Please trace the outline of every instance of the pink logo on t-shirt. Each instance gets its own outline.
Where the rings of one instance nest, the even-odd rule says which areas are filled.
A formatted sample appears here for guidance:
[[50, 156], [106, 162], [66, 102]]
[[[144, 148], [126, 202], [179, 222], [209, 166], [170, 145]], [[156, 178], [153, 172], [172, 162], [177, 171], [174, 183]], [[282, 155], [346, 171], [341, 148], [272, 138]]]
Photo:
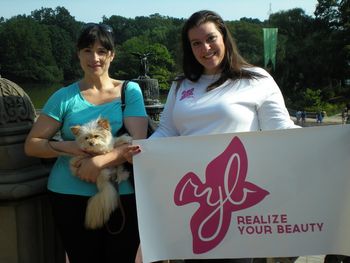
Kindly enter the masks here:
[[192, 89], [182, 91], [180, 101], [186, 98], [193, 97], [193, 94], [194, 88], [190, 88]]
[[196, 202], [200, 205], [191, 218], [190, 226], [193, 239], [193, 253], [198, 254], [208, 252], [217, 246], [224, 238], [229, 228], [231, 220], [231, 216], [233, 212], [245, 209], [254, 206], [264, 199], [270, 193], [252, 183], [246, 181], [246, 177], [248, 168], [248, 161], [246, 152], [244, 146], [238, 137], [234, 137], [226, 149], [218, 156], [209, 163], [206, 169], [205, 183], [202, 183], [199, 177], [192, 172], [187, 173], [180, 181], [176, 187], [174, 194], [174, 201], [176, 205], [181, 206], [192, 202]]

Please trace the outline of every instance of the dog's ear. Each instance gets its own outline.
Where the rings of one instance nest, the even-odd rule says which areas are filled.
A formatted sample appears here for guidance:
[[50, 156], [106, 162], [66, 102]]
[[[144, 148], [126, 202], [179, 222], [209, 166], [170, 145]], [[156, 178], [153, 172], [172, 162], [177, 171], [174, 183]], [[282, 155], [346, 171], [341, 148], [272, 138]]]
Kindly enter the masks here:
[[98, 120], [98, 125], [103, 128], [107, 130], [111, 130], [111, 129], [108, 119], [106, 119], [102, 118]]
[[73, 126], [70, 128], [73, 134], [76, 136], [78, 135], [81, 128], [81, 126], [77, 125], [78, 126]]

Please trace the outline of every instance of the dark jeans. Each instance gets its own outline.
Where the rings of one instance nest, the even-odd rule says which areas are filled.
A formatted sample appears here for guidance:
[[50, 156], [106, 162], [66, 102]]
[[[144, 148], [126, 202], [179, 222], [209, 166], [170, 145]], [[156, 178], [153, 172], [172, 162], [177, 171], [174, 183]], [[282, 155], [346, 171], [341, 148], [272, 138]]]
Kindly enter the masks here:
[[[266, 263], [268, 259], [264, 258], [238, 258], [236, 259], [213, 259], [187, 260], [183, 261], [186, 263], [209, 263]], [[292, 261], [290, 262], [293, 262], [298, 258], [296, 257], [292, 258], [288, 258]], [[350, 263], [350, 262], [346, 262], [346, 263]], [[334, 263], [333, 261], [332, 263]]]
[[184, 260], [185, 263], [220, 263], [251, 263], [253, 259], [247, 258], [244, 258], [240, 259], [198, 259]]
[[86, 229], [84, 226], [86, 205], [89, 197], [60, 194], [50, 192], [54, 219], [63, 243], [64, 248], [69, 256], [70, 263], [114, 263], [118, 262], [129, 263], [134, 263], [136, 253], [139, 243], [139, 237], [137, 221], [135, 195], [122, 195], [120, 199], [125, 213], [126, 224], [120, 234], [111, 234], [111, 232], [119, 230], [122, 224], [123, 217], [119, 208], [114, 211], [105, 227], [99, 229], [93, 230]]
[[346, 263], [350, 263], [350, 258], [349, 256], [337, 255], [326, 255], [325, 260], [324, 258], [324, 263], [339, 263], [341, 262]]

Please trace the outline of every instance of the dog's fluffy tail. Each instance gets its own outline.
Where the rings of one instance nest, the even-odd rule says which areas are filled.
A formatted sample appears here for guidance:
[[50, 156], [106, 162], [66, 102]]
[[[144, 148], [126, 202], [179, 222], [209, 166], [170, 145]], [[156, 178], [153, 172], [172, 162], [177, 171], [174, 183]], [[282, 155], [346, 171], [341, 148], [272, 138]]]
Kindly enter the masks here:
[[85, 225], [87, 228], [94, 229], [102, 227], [108, 220], [111, 214], [118, 205], [118, 194], [114, 186], [109, 180], [110, 177], [108, 175], [101, 173], [97, 180], [97, 186], [99, 190], [97, 194], [93, 196], [89, 199], [86, 211], [85, 221]]

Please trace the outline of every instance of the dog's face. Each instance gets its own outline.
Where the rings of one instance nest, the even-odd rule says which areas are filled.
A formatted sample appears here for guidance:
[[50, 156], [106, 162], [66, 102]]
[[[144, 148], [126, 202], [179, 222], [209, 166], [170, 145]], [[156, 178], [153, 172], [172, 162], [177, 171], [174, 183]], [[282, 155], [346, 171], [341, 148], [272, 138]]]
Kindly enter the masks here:
[[100, 154], [105, 152], [111, 144], [113, 137], [111, 133], [111, 128], [108, 120], [100, 118], [99, 119], [92, 121], [81, 126], [75, 126], [71, 127], [71, 131], [75, 136], [78, 143], [82, 150], [92, 153]]

